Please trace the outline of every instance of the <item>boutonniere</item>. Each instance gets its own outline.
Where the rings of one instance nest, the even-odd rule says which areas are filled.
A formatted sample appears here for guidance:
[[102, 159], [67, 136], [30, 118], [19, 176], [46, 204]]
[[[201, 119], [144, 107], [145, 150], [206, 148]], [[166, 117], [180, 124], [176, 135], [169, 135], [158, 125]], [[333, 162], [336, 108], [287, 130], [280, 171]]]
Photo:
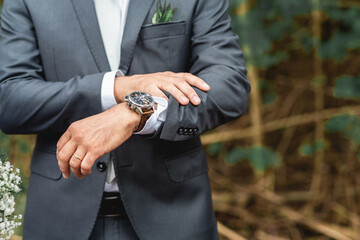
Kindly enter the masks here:
[[173, 18], [173, 14], [175, 13], [176, 9], [176, 8], [171, 6], [171, 2], [167, 4], [167, 0], [166, 0], [162, 5], [161, 0], [157, 0], [157, 8], [155, 13], [152, 19], [152, 24], [164, 23], [171, 22]]

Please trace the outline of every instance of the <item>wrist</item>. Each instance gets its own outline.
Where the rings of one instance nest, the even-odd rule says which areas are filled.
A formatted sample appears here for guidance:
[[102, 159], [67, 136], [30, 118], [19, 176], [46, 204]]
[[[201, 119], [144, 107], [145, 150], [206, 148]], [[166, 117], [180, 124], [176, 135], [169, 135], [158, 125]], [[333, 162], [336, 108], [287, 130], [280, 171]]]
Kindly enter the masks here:
[[131, 92], [131, 91], [127, 89], [127, 85], [129, 85], [125, 83], [129, 83], [129, 77], [125, 76], [121, 76], [119, 77], [115, 77], [114, 88], [114, 93], [115, 99], [117, 103], [122, 103], [127, 95]]
[[126, 105], [128, 104], [124, 102], [117, 105], [120, 110], [125, 116], [125, 118], [127, 121], [128, 126], [126, 126], [134, 131], [138, 127], [141, 120], [141, 115], [137, 113], [131, 109]]

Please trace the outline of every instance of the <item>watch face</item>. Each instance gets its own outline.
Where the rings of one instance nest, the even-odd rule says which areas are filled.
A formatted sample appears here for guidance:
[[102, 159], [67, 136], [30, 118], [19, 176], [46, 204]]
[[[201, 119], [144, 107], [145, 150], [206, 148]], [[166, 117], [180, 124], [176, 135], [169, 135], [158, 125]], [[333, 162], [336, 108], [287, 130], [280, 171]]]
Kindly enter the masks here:
[[151, 95], [143, 92], [132, 92], [129, 96], [129, 98], [130, 102], [139, 106], [144, 107], [151, 107], [154, 105], [154, 101]]

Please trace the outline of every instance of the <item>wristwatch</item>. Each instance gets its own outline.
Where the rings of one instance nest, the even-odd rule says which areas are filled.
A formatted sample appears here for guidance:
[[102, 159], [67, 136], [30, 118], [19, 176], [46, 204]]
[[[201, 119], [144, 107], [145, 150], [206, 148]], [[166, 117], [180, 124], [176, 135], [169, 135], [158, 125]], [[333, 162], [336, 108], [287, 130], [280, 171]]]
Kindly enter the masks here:
[[133, 132], [138, 132], [142, 130], [142, 129], [145, 125], [146, 122], [154, 112], [154, 100], [152, 96], [150, 94], [138, 91], [130, 93], [128, 96], [126, 96], [124, 100], [130, 108], [142, 116], [139, 124], [137, 128]]

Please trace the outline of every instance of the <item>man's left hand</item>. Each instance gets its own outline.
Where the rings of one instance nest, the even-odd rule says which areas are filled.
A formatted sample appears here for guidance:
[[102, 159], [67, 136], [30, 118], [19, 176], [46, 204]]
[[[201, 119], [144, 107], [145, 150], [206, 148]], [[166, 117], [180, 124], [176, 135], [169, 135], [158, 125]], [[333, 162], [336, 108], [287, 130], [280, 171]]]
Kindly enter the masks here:
[[57, 144], [57, 156], [59, 167], [65, 179], [70, 176], [70, 169], [76, 177], [81, 178], [85, 175], [91, 174], [91, 169], [94, 163], [98, 158], [115, 149], [125, 142], [133, 134], [133, 130], [137, 127], [140, 121], [140, 115], [133, 111], [124, 102], [104, 112], [72, 123], [59, 140]]

